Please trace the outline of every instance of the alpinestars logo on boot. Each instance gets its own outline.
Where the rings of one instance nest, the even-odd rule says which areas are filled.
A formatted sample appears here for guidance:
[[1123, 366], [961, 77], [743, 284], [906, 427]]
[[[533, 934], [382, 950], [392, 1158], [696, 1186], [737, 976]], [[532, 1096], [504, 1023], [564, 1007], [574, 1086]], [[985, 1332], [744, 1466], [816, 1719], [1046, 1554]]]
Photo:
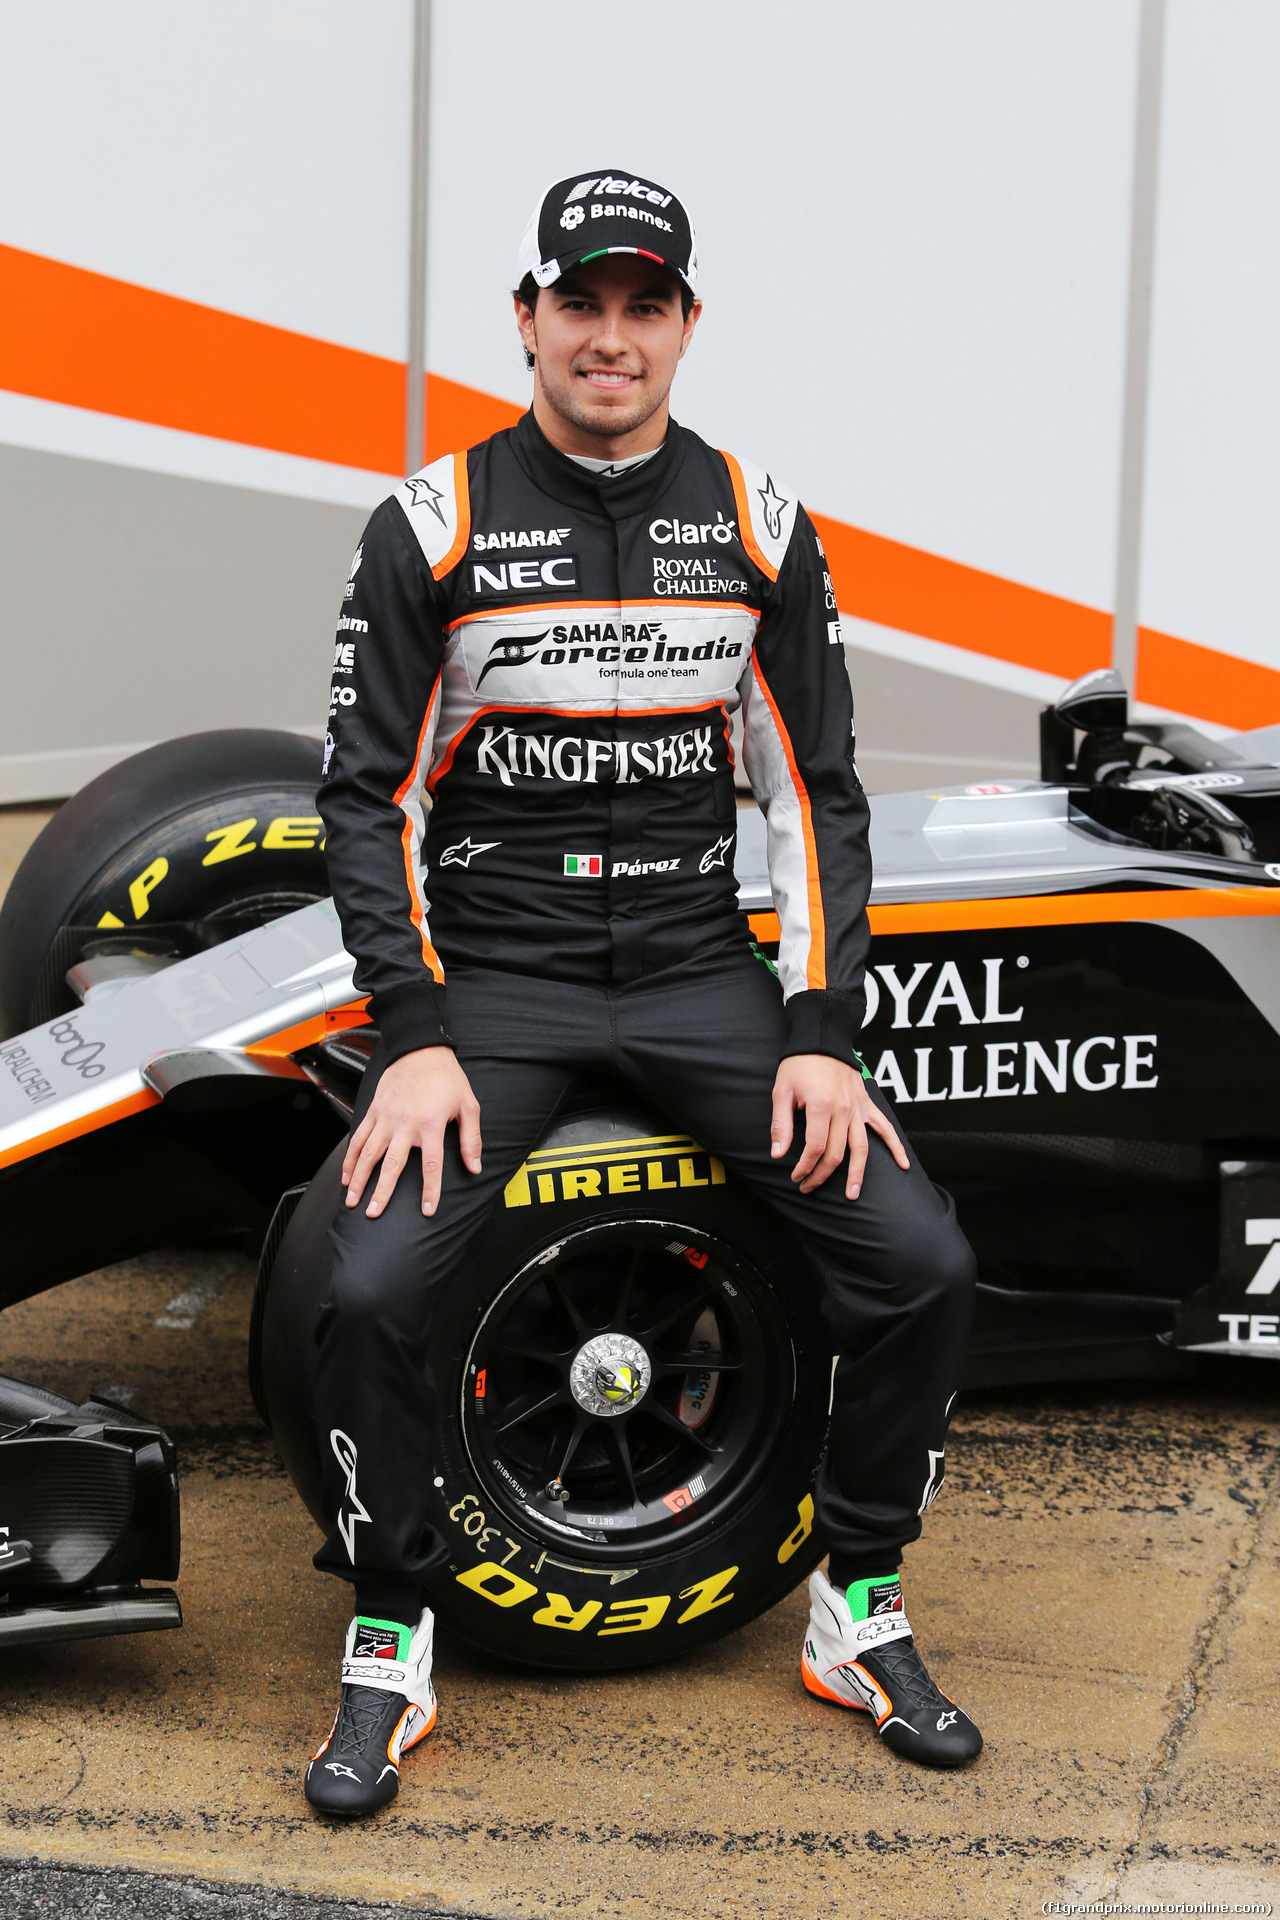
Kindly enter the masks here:
[[900, 1613], [904, 1612], [902, 1591], [899, 1582], [895, 1582], [869, 1586], [867, 1596], [867, 1611], [869, 1616], [891, 1613]]
[[353, 1659], [380, 1659], [395, 1663], [401, 1660], [401, 1639], [409, 1640], [409, 1629], [358, 1619], [354, 1643], [349, 1657]]

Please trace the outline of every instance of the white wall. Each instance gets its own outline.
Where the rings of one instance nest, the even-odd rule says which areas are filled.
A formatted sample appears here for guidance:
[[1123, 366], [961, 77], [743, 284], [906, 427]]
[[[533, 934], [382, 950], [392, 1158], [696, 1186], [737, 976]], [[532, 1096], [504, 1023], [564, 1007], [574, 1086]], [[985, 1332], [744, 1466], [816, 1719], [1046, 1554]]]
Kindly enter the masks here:
[[413, 0], [70, 0], [40, 0], [39, 6], [5, 6], [0, 54], [4, 73], [0, 136], [0, 241], [266, 322], [398, 359], [405, 358], [411, 92], [408, 49]]
[[1280, 110], [1280, 9], [1270, 0], [1171, 0], [1168, 20], [1156, 247], [1151, 386], [1140, 603], [1143, 624], [1280, 669]]
[[[448, 0], [435, 7], [429, 329], [430, 364], [454, 377], [523, 402], [529, 390], [508, 314], [516, 244], [536, 192], [548, 181], [603, 162], [649, 173], [685, 197], [698, 229], [707, 312], [676, 389], [677, 415], [711, 439], [781, 468], [811, 507], [865, 528], [1098, 607], [1113, 593], [1137, 27], [1136, 0], [933, 0], [774, 4], [769, 0], [656, 0], [644, 8], [597, 4], [572, 32], [553, 0], [490, 0], [483, 8]], [[477, 115], [499, 136], [476, 140]]]

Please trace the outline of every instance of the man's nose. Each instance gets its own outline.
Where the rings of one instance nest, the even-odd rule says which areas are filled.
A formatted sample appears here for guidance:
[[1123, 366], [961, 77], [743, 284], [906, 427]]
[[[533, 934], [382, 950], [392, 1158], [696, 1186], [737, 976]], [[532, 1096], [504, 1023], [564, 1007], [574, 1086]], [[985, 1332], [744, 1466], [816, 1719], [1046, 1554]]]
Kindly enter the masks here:
[[593, 334], [592, 345], [596, 351], [606, 354], [616, 355], [627, 351], [628, 345], [621, 323], [621, 315], [613, 310], [602, 313]]

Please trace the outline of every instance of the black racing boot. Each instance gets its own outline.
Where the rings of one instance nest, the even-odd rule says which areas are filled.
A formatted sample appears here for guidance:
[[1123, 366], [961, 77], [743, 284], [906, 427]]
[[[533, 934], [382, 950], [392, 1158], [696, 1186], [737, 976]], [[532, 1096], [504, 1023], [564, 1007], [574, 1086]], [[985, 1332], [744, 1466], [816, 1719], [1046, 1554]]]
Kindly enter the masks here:
[[330, 1734], [309, 1764], [304, 1785], [307, 1801], [320, 1812], [347, 1817], [359, 1817], [376, 1811], [393, 1800], [398, 1790], [400, 1757], [433, 1730], [438, 1708], [431, 1679], [434, 1615], [426, 1608], [415, 1630], [394, 1622], [355, 1617], [349, 1626], [343, 1663], [340, 1704]]
[[872, 1715], [880, 1738], [893, 1750], [923, 1764], [939, 1767], [959, 1766], [978, 1755], [983, 1745], [981, 1734], [968, 1715], [937, 1688], [918, 1653], [905, 1615], [897, 1573], [855, 1582], [845, 1594], [833, 1586], [819, 1570], [810, 1579], [811, 1612], [802, 1655], [802, 1680], [813, 1695]]

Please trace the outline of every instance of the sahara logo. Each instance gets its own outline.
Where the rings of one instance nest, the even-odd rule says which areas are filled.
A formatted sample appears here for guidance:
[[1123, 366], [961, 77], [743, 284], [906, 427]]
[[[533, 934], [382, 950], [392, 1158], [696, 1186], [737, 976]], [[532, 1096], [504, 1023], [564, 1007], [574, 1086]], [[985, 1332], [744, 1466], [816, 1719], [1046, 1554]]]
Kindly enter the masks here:
[[472, 540], [473, 550], [480, 551], [516, 548], [559, 548], [572, 530], [568, 527], [547, 529], [502, 530], [486, 533], [482, 531], [474, 533]]

